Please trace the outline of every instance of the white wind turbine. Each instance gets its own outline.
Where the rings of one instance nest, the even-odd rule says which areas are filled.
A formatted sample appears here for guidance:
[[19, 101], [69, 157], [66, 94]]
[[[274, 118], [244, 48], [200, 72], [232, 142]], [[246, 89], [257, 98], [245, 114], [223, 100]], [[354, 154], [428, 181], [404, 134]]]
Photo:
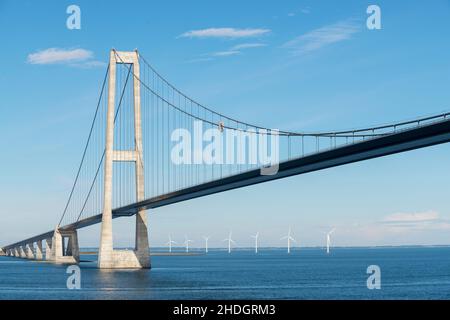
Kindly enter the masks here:
[[228, 238], [227, 238], [222, 241], [228, 241], [228, 253], [231, 253], [231, 244], [234, 243], [235, 243], [235, 241], [231, 239], [232, 233], [232, 231], [230, 231]]
[[169, 253], [173, 252], [172, 251], [172, 244], [176, 244], [176, 242], [171, 239], [171, 235], [169, 235], [169, 241], [165, 244], [169, 246]]
[[186, 253], [190, 252], [189, 251], [189, 243], [192, 242], [193, 242], [193, 240], [189, 240], [187, 236], [185, 236], [185, 241], [184, 243], [186, 247]]
[[287, 239], [287, 250], [288, 254], [290, 253], [291, 243], [291, 241], [296, 242], [296, 241], [291, 235], [291, 228], [289, 227], [288, 235], [281, 238], [280, 240]]
[[208, 236], [204, 236], [203, 238], [205, 241], [205, 253], [208, 253], [208, 242], [210, 237]]
[[329, 232], [327, 233], [326, 238], [326, 251], [328, 255], [330, 253], [331, 239], [331, 235], [335, 230], [335, 228], [334, 228]]
[[253, 236], [254, 235], [250, 236], [255, 239], [255, 253], [258, 253], [258, 242], [259, 232], [258, 232]]

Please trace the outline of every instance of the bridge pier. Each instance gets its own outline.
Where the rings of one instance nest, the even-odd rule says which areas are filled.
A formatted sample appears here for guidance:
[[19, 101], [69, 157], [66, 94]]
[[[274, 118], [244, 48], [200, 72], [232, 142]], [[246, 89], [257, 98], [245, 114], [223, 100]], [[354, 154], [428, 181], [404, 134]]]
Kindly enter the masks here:
[[[52, 241], [52, 247], [51, 251], [52, 253], [52, 257], [51, 261], [53, 261], [57, 263], [78, 264], [80, 259], [79, 254], [78, 238], [76, 230], [67, 231], [63, 231], [56, 228], [54, 234]], [[67, 246], [65, 241], [67, 238]]]
[[36, 248], [35, 257], [36, 255], [35, 259], [38, 260], [43, 260], [43, 255], [42, 240], [40, 240], [36, 242]]
[[[145, 210], [139, 210], [136, 214], [136, 226], [135, 249], [131, 251], [124, 251], [114, 250], [113, 245], [112, 215], [113, 181], [113, 162], [134, 162], [135, 166], [136, 192], [136, 200], [141, 201], [145, 199], [144, 186], [144, 178], [141, 115], [140, 88], [139, 75], [140, 73], [138, 52], [118, 52], [112, 49], [110, 54], [108, 98], [106, 133], [106, 141], [104, 171], [104, 191], [101, 234], [98, 261], [98, 267], [104, 269], [143, 268], [151, 268], [148, 235], [147, 218]], [[114, 128], [115, 106], [116, 76], [116, 64], [133, 64], [134, 114], [134, 127], [135, 143], [134, 150], [118, 151], [114, 150]]]
[[26, 254], [26, 258], [29, 259], [35, 260], [34, 259], [34, 244], [32, 243], [25, 245]]
[[23, 247], [24, 246], [19, 246], [19, 249], [20, 257], [25, 259], [26, 257], [26, 253]]
[[53, 248], [52, 250], [53, 244], [52, 238], [47, 238], [45, 241], [45, 260], [48, 261], [53, 261]]

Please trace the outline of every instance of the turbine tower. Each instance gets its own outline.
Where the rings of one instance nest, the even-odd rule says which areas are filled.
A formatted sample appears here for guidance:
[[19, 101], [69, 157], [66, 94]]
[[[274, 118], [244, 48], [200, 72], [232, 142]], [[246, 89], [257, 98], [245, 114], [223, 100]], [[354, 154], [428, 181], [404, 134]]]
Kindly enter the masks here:
[[330, 253], [331, 239], [331, 235], [335, 230], [335, 228], [334, 228], [329, 232], [327, 233], [326, 240], [326, 251], [328, 255]]
[[205, 253], [208, 253], [208, 244], [209, 236], [204, 236], [203, 238], [205, 241]]
[[235, 243], [234, 239], [233, 241], [231, 237], [232, 235], [232, 231], [230, 231], [228, 238], [227, 238], [222, 241], [228, 241], [228, 253], [231, 253], [231, 245], [232, 243], [236, 244]]
[[257, 232], [256, 235], [252, 236], [251, 237], [255, 239], [255, 252], [257, 255], [258, 251], [258, 242], [259, 232]]
[[296, 241], [291, 235], [291, 229], [289, 226], [289, 230], [287, 236], [282, 237], [280, 240], [287, 239], [287, 253], [290, 254], [291, 242], [291, 241], [296, 242]]
[[185, 236], [185, 241], [184, 243], [186, 247], [186, 253], [190, 252], [189, 251], [189, 243], [192, 242], [193, 242], [193, 240], [189, 240], [187, 236]]
[[172, 251], [172, 244], [176, 244], [176, 242], [171, 239], [171, 235], [169, 235], [169, 241], [165, 244], [169, 246], [169, 253], [173, 252]]

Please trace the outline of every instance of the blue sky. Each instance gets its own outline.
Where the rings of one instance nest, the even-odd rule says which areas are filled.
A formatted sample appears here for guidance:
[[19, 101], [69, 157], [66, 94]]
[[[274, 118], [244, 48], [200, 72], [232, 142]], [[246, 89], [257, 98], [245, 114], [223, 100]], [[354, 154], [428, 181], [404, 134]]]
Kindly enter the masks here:
[[[105, 1], [0, 1], [1, 69], [0, 166], [0, 227], [1, 243], [7, 243], [48, 230], [57, 223], [75, 175], [95, 107], [110, 49], [131, 50], [137, 48], [162, 74], [183, 91], [219, 112], [250, 122], [274, 128], [311, 131], [354, 128], [412, 118], [450, 110], [450, 41], [450, 1], [341, 1], [337, 3], [326, 1], [128, 1], [124, 9]], [[230, 228], [239, 246], [252, 245], [250, 235], [260, 231], [262, 245], [282, 246], [280, 239], [290, 226], [300, 245], [324, 245], [324, 232], [336, 226], [333, 242], [338, 245], [450, 244], [450, 209], [448, 193], [450, 145], [434, 147], [309, 174], [199, 199], [155, 210], [149, 214], [151, 244], [156, 247], [166, 242], [169, 232], [180, 244], [186, 233], [199, 247], [202, 235], [211, 235], [211, 246], [222, 246]], [[50, 48], [87, 53], [87, 57], [51, 63], [36, 63], [30, 56]], [[132, 219], [114, 221], [116, 246], [131, 245], [134, 234]], [[379, 4], [382, 14], [382, 30], [366, 29], [366, 7], [371, 4]], [[81, 30], [66, 29], [66, 7], [76, 3], [81, 9]], [[98, 226], [80, 231], [81, 245], [98, 245]]]

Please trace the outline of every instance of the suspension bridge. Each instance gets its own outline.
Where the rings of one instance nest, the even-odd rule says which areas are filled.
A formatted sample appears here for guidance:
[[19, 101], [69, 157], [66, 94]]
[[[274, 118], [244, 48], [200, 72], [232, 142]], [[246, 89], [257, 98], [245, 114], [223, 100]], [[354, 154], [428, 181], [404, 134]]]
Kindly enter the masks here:
[[[413, 120], [354, 130], [313, 132], [297, 132], [272, 130], [223, 115], [199, 103], [179, 90], [158, 73], [146, 59], [136, 51], [128, 52], [111, 50], [110, 59], [101, 88], [97, 105], [78, 169], [66, 203], [55, 228], [49, 231], [2, 247], [0, 253], [8, 256], [47, 261], [57, 263], [79, 263], [78, 230], [101, 222], [101, 233], [98, 260], [98, 268], [151, 268], [146, 210], [238, 188], [328, 168], [444, 143], [450, 141], [450, 112]], [[212, 132], [206, 141], [196, 142], [203, 147], [208, 142], [215, 145], [213, 158], [208, 164], [201, 161], [173, 161], [174, 132], [181, 128], [187, 133], [199, 134], [204, 137], [207, 132]], [[134, 250], [118, 250], [113, 248], [112, 218], [136, 216], [136, 234]], [[255, 162], [254, 151], [264, 154], [277, 153], [276, 161]], [[202, 158], [198, 151], [183, 150], [178, 153], [183, 159]], [[234, 142], [231, 147], [217, 142], [225, 135]], [[229, 161], [219, 161], [226, 154]], [[263, 142], [258, 144], [250, 143], [258, 140]]]

